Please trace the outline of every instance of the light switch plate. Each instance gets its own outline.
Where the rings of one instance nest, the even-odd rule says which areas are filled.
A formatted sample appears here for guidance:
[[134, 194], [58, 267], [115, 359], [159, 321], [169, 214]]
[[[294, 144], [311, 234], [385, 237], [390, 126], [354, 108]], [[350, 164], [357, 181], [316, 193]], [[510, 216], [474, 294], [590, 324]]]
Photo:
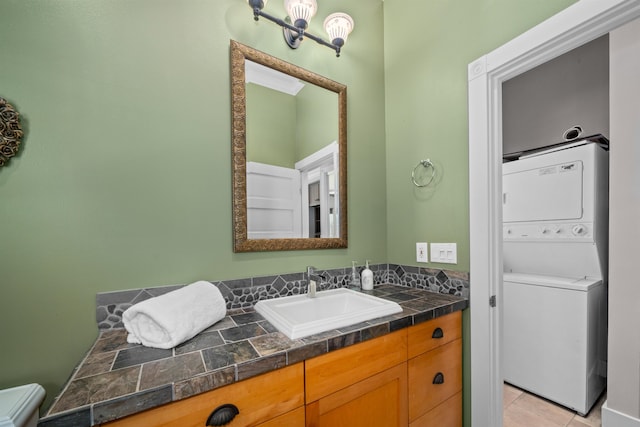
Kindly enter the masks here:
[[419, 242], [417, 243], [416, 244], [416, 260], [417, 262], [426, 263], [428, 262], [427, 249], [427, 243], [425, 242]]
[[457, 264], [457, 243], [431, 243], [430, 247], [431, 259], [430, 257], [431, 262], [444, 263]]

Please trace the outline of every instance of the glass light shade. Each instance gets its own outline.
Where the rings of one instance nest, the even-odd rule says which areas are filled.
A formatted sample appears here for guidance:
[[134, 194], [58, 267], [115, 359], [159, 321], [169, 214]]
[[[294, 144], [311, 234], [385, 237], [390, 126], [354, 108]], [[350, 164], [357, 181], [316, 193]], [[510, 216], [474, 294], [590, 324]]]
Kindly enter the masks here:
[[303, 20], [308, 25], [312, 17], [316, 14], [317, 10], [317, 4], [316, 0], [284, 0], [284, 5], [285, 9], [291, 20], [295, 26], [296, 21]]
[[339, 12], [329, 15], [324, 22], [324, 27], [329, 36], [332, 43], [336, 45], [341, 46], [345, 44], [348, 36], [352, 31], [354, 27], [354, 21], [348, 14]]

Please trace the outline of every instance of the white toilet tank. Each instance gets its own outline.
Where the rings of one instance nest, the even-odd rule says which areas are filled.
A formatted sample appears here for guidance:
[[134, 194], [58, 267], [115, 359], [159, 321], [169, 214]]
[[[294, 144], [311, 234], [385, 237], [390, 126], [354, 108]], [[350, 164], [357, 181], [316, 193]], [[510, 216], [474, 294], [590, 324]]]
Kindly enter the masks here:
[[44, 399], [45, 393], [44, 389], [38, 384], [30, 384], [7, 389], [0, 390], [0, 427], [36, 427], [39, 419], [38, 409]]

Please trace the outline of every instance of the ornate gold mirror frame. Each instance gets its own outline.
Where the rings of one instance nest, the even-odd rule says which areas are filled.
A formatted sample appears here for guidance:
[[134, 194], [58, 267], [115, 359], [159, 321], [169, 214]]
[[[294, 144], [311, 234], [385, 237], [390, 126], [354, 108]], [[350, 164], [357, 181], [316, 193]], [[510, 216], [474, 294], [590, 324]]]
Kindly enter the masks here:
[[[348, 247], [347, 213], [347, 87], [344, 85], [239, 43], [231, 39], [231, 71], [232, 137], [233, 234], [234, 240], [234, 252], [270, 251], [344, 248]], [[246, 154], [246, 105], [245, 60], [249, 60], [281, 72], [336, 93], [338, 97], [339, 197], [339, 238], [287, 238], [265, 239], [248, 239], [247, 228]]]

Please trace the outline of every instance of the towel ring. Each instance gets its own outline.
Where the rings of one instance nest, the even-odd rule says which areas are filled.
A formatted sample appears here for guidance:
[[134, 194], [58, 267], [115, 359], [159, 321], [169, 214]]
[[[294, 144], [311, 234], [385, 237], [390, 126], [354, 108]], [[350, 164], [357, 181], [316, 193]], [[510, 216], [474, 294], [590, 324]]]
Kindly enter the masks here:
[[[429, 158], [425, 160], [421, 160], [415, 167], [412, 172], [411, 178], [413, 183], [416, 187], [424, 187], [430, 184], [433, 180], [435, 176], [435, 167]], [[417, 169], [422, 166], [426, 169], [431, 168], [431, 175], [426, 181], [421, 183], [417, 181], [415, 175]]]

